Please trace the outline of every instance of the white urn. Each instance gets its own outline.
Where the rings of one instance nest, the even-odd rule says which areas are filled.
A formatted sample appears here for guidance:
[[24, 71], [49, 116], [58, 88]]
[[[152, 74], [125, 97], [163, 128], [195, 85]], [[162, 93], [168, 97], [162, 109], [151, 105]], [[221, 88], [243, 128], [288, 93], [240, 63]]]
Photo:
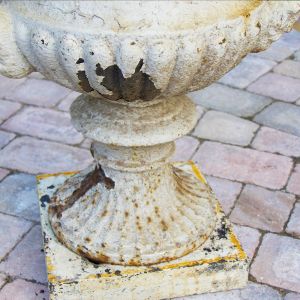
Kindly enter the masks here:
[[175, 259], [192, 251], [201, 245], [211, 233], [215, 224], [215, 199], [208, 189], [201, 189], [192, 179], [167, 161], [174, 150], [174, 140], [186, 134], [195, 126], [197, 117], [194, 104], [184, 94], [207, 86], [237, 65], [247, 53], [264, 50], [284, 32], [289, 30], [299, 14], [300, 1], [252, 1], [12, 1], [0, 3], [0, 73], [6, 76], [19, 78], [37, 69], [47, 78], [84, 94], [71, 105], [71, 116], [75, 127], [94, 142], [91, 148], [96, 164], [72, 177], [62, 185], [51, 200], [49, 218], [57, 238], [71, 250], [95, 262], [129, 265], [147, 265]]

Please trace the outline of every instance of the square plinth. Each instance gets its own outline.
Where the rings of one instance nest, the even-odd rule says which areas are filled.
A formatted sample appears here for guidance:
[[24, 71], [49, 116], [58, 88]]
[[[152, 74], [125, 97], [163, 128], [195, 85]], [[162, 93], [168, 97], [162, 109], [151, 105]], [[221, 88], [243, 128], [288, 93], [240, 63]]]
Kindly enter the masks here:
[[[51, 197], [56, 190], [65, 180], [77, 172], [70, 172], [50, 175], [41, 175], [37, 177], [43, 235], [50, 294], [50, 299], [74, 300], [81, 299], [85, 300], [116, 299], [163, 299], [203, 293], [221, 291], [243, 287], [247, 284], [248, 272], [248, 259], [233, 231], [230, 222], [224, 214], [218, 202], [216, 206], [217, 221], [214, 231], [202, 246], [193, 252], [176, 260], [149, 266], [124, 266], [105, 264], [95, 264], [69, 250], [56, 239], [48, 220], [48, 204]], [[191, 176], [195, 176], [199, 181], [199, 185], [207, 184], [199, 169], [191, 162], [185, 163], [174, 163], [176, 167], [181, 169]]]

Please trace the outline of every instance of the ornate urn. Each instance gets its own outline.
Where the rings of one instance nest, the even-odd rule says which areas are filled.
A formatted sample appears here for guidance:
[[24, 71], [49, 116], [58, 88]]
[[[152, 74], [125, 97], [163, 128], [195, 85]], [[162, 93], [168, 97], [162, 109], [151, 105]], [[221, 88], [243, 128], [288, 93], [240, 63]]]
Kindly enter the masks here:
[[22, 77], [36, 69], [46, 77], [83, 94], [72, 104], [71, 113], [74, 126], [87, 137], [93, 140], [91, 152], [96, 161], [95, 165], [71, 177], [61, 185], [52, 198], [49, 207], [49, 219], [58, 240], [71, 250], [91, 261], [130, 266], [149, 265], [169, 261], [183, 256], [198, 248], [210, 235], [216, 224], [216, 201], [209, 188], [202, 187], [190, 176], [167, 161], [174, 150], [174, 140], [188, 133], [195, 125], [197, 118], [195, 106], [185, 93], [206, 87], [237, 65], [247, 53], [264, 50], [295, 22], [300, 9], [299, 1], [252, 1], [13, 1], [1, 3], [0, 12], [0, 73], [10, 77]]

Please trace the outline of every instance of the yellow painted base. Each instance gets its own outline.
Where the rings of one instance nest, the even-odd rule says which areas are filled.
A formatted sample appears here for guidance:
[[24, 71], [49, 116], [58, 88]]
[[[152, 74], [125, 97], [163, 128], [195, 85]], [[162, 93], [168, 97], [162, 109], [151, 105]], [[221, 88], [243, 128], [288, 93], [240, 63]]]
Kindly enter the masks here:
[[[248, 274], [248, 262], [247, 257], [235, 235], [229, 222], [222, 211], [220, 204], [216, 205], [217, 222], [215, 230], [205, 243], [195, 251], [183, 257], [173, 261], [150, 266], [133, 267], [104, 264], [94, 264], [69, 250], [57, 241], [49, 224], [47, 212], [48, 203], [55, 190], [70, 176], [77, 172], [64, 173], [48, 175], [41, 175], [37, 177], [44, 242], [50, 294], [50, 298], [66, 300], [71, 299], [123, 299], [162, 299], [202, 293], [226, 290], [246, 286]], [[199, 187], [204, 185], [210, 190], [205, 179], [197, 167], [191, 162], [174, 164], [189, 174], [199, 179]]]

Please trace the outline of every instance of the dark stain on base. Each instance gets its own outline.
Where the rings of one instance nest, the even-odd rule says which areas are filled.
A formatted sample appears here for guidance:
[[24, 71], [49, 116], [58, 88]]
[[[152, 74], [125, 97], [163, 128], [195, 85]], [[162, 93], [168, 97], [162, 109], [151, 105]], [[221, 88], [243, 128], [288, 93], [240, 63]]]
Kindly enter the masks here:
[[113, 189], [115, 185], [114, 181], [110, 178], [106, 176], [101, 166], [97, 165], [94, 170], [87, 174], [80, 184], [79, 188], [75, 189], [70, 197], [66, 198], [63, 203], [57, 203], [56, 199], [57, 195], [53, 197], [54, 200], [52, 206], [51, 204], [49, 208], [49, 212], [56, 214], [58, 218], [61, 218], [62, 212], [69, 208], [73, 206], [75, 202], [83, 196], [92, 188], [99, 183], [103, 183], [108, 190]]
[[40, 198], [41, 206], [42, 207], [46, 207], [46, 204], [44, 203], [49, 203], [50, 201], [50, 197], [48, 195], [44, 195]]

